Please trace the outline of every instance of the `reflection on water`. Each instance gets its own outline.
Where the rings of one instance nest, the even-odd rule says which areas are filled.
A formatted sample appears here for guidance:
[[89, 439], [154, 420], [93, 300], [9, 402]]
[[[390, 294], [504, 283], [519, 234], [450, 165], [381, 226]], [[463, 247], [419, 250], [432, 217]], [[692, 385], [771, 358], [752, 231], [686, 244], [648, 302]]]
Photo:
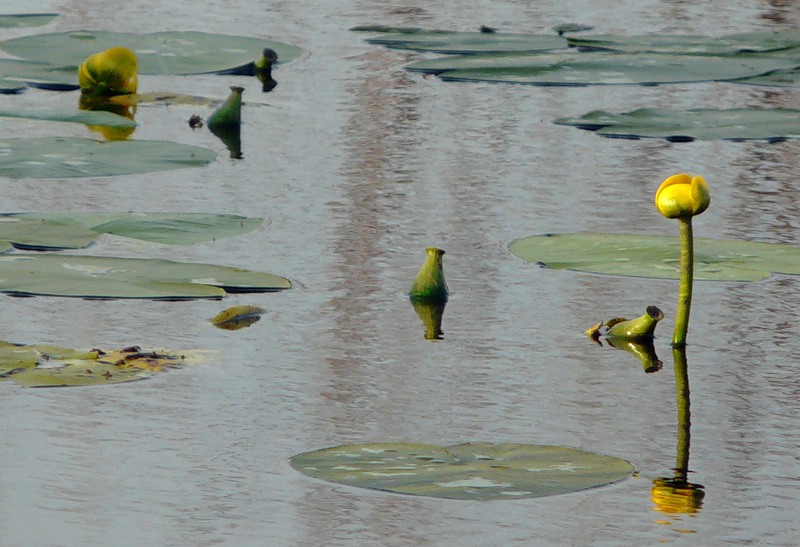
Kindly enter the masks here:
[[210, 131], [223, 142], [228, 150], [232, 159], [242, 159], [243, 157], [242, 151], [241, 130], [241, 126], [237, 124], [235, 125], [220, 125], [208, 126]]
[[[136, 106], [131, 104], [122, 104], [112, 101], [113, 98], [99, 97], [94, 97], [89, 95], [81, 94], [79, 98], [79, 109], [90, 111], [107, 111], [127, 118], [133, 120], [136, 112]], [[98, 125], [88, 125], [89, 129], [101, 134], [109, 141], [118, 141], [127, 139], [136, 131], [136, 126], [128, 127], [118, 127]]]
[[607, 343], [611, 346], [625, 351], [637, 357], [641, 363], [645, 373], [653, 373], [662, 369], [663, 365], [662, 361], [657, 356], [654, 343], [652, 339], [647, 339], [639, 341], [627, 340], [606, 339]]
[[692, 483], [688, 481], [691, 428], [690, 395], [688, 371], [685, 348], [675, 348], [673, 352], [675, 370], [678, 417], [677, 438], [677, 453], [673, 476], [654, 479], [651, 494], [654, 505], [654, 510], [671, 515], [693, 515], [698, 514], [702, 506], [705, 493], [703, 485]]
[[415, 299], [411, 299], [412, 306], [425, 327], [424, 339], [429, 340], [439, 340], [443, 338], [443, 332], [441, 327], [443, 314], [446, 306], [446, 302], [432, 302], [420, 301]]

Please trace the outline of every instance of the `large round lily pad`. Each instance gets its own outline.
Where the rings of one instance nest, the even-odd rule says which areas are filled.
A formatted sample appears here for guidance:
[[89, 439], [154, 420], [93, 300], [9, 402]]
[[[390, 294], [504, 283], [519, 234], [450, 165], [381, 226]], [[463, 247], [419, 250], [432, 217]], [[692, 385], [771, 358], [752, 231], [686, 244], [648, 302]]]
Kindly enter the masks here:
[[625, 460], [566, 447], [509, 443], [493, 443], [479, 442], [444, 447], [426, 444], [376, 443], [333, 447], [297, 455], [290, 459], [292, 467], [306, 475], [340, 484], [401, 493], [453, 499], [474, 500], [520, 499], [567, 493], [608, 484], [629, 477], [633, 471], [632, 465]]
[[19, 249], [40, 251], [84, 248], [94, 242], [103, 233], [166, 244], [188, 245], [247, 233], [261, 227], [263, 219], [226, 214], [194, 213], [151, 213], [117, 212], [113, 213], [13, 213], [0, 215], [0, 252], [13, 246]]
[[764, 56], [756, 57], [736, 57], [688, 55], [630, 54], [607, 52], [574, 52], [539, 54], [483, 54], [452, 56], [413, 63], [407, 66], [407, 70], [438, 74], [443, 80], [460, 81], [480, 81], [548, 85], [576, 86], [637, 84], [646, 85], [711, 81], [725, 81], [746, 78], [764, 74], [775, 70], [793, 68], [799, 62], [794, 59]]
[[0, 15], [0, 28], [28, 28], [42, 26], [54, 20], [60, 14], [54, 13], [22, 13], [20, 14], [4, 14]]
[[134, 127], [137, 125], [135, 121], [126, 117], [111, 112], [100, 110], [92, 111], [88, 110], [15, 110], [0, 109], [0, 117], [4, 117], [37, 120], [79, 123], [89, 125], [96, 125], [112, 127]]
[[[574, 233], [570, 234], [551, 234], [527, 237], [511, 242], [508, 247], [511, 253], [522, 259], [548, 268], [625, 276], [678, 279], [680, 271], [678, 238], [621, 234], [599, 234]], [[756, 281], [769, 277], [770, 273], [800, 275], [800, 248], [785, 245], [717, 239], [697, 238], [695, 242], [695, 279], [721, 281]]]
[[96, 241], [99, 234], [76, 225], [71, 225], [44, 219], [29, 218], [13, 215], [0, 215], [0, 241], [8, 243], [19, 249], [42, 251], [49, 250], [81, 249]]
[[166, 141], [116, 141], [104, 142], [83, 138], [49, 137], [32, 138], [12, 138], [0, 139], [0, 176], [11, 178], [58, 178], [119, 175], [183, 168], [208, 164], [216, 158], [216, 153], [210, 149]]
[[684, 111], [644, 108], [624, 113], [611, 113], [603, 111], [594, 111], [576, 118], [562, 118], [555, 120], [556, 124], [575, 126], [581, 129], [596, 131], [598, 135], [617, 138], [662, 138], [675, 142], [682, 142], [696, 140], [759, 140], [778, 141], [794, 138], [800, 138], [800, 110], [777, 108], [697, 109]]
[[0, 46], [5, 52], [24, 59], [49, 63], [55, 67], [78, 66], [90, 55], [114, 46], [124, 46], [134, 51], [138, 60], [138, 73], [143, 74], [186, 74], [230, 72], [236, 69], [252, 68], [252, 63], [261, 57], [263, 49], [272, 48], [278, 55], [278, 62], [287, 62], [299, 56], [303, 50], [295, 46], [280, 42], [255, 38], [189, 31], [142, 34], [82, 30], [77, 31], [32, 35], [0, 42]]
[[46, 254], [0, 255], [0, 292], [15, 295], [63, 296], [100, 299], [125, 298], [178, 300], [206, 298], [220, 299], [228, 292], [268, 292], [291, 288], [291, 282], [286, 278], [267, 273], [216, 265], [174, 262], [166, 260]]
[[[243, 234], [257, 229], [263, 224], [263, 219], [229, 214], [160, 212], [156, 213], [133, 212], [83, 213], [74, 212], [48, 213], [31, 212], [0, 215], [0, 240], [10, 239], [3, 230], [5, 226], [13, 226], [13, 220], [24, 221], [15, 233], [19, 234], [13, 241], [18, 248], [17, 243], [39, 233], [40, 241], [51, 242], [53, 237], [58, 237], [57, 231], [67, 227], [66, 233], [79, 230], [95, 237], [99, 234], [105, 233], [164, 244], [188, 245]], [[63, 246], [62, 248], [80, 248]]]
[[545, 51], [565, 48], [568, 42], [562, 37], [555, 35], [540, 35], [508, 33], [474, 32], [461, 32], [437, 30], [425, 31], [421, 30], [417, 32], [400, 32], [385, 34], [367, 39], [368, 43], [379, 44], [394, 48], [454, 54], [524, 51]]
[[593, 35], [568, 36], [567, 40], [570, 46], [588, 49], [635, 53], [688, 54], [713, 55], [740, 55], [744, 53], [764, 53], [778, 51], [800, 46], [800, 32], [765, 32], [743, 33], [719, 37], [691, 35], [669, 34], [623, 36], [615, 35]]

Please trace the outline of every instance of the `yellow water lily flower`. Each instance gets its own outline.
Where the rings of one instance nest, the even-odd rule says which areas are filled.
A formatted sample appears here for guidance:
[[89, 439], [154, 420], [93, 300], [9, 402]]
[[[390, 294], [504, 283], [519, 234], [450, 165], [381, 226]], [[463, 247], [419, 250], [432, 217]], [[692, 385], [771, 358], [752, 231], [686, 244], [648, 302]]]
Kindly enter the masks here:
[[96, 53], [88, 57], [80, 66], [78, 70], [78, 80], [82, 92], [97, 96], [105, 96], [136, 93], [138, 84], [137, 67], [137, 58], [132, 51], [124, 47], [116, 46], [102, 52]]
[[693, 176], [681, 173], [670, 176], [662, 182], [655, 195], [655, 204], [660, 213], [667, 218], [684, 218], [698, 215], [707, 209], [710, 203], [710, 194], [705, 180], [700, 176]]

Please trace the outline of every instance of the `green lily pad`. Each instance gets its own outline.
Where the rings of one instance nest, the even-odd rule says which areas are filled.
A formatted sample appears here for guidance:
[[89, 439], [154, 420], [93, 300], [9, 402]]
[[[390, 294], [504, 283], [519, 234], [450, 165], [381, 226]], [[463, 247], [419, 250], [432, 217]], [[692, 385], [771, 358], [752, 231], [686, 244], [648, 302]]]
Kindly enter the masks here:
[[739, 80], [733, 82], [738, 84], [755, 85], [774, 87], [800, 87], [800, 68], [792, 68], [794, 69], [777, 70], [766, 74]]
[[292, 467], [309, 476], [345, 485], [432, 497], [468, 500], [487, 500], [531, 498], [572, 492], [608, 484], [631, 476], [634, 467], [625, 460], [566, 447], [509, 443], [490, 443], [480, 442], [445, 447], [424, 444], [380, 443], [340, 446], [299, 454], [289, 459]]
[[739, 55], [743, 53], [764, 53], [778, 51], [800, 46], [800, 32], [756, 32], [752, 33], [742, 33], [720, 37], [670, 34], [623, 36], [614, 35], [572, 36], [566, 38], [570, 46], [586, 49], [622, 52], [627, 53], [641, 53], [717, 55]]
[[264, 219], [228, 214], [194, 213], [155, 213], [133, 212], [87, 213], [33, 213], [0, 214], [0, 240], [7, 239], [2, 231], [4, 219], [29, 219], [35, 222], [46, 223], [58, 226], [70, 226], [87, 231], [95, 235], [104, 233], [164, 244], [190, 245], [202, 242], [230, 237], [254, 231], [262, 226]]
[[0, 109], [0, 117], [4, 117], [37, 120], [79, 123], [90, 125], [97, 125], [113, 127], [136, 127], [135, 121], [120, 115], [111, 112], [99, 110], [92, 111], [88, 110], [61, 111], [57, 110], [8, 110]]
[[60, 15], [56, 13], [25, 13], [23, 14], [4, 14], [0, 15], [0, 28], [6, 29], [11, 28], [31, 28], [46, 25]]
[[46, 63], [14, 59], [0, 59], [0, 91], [11, 94], [13, 89], [20, 91], [28, 86], [57, 91], [71, 91], [79, 89], [77, 78], [77, 66], [60, 67]]
[[286, 278], [267, 273], [215, 265], [177, 262], [165, 260], [46, 254], [27, 255], [0, 255], [0, 292], [24, 296], [57, 296], [99, 299], [120, 298], [182, 300], [206, 298], [219, 299], [225, 296], [226, 292], [269, 292], [291, 288], [291, 282]]
[[189, 245], [233, 236], [253, 231], [262, 225], [263, 219], [236, 215], [201, 213], [151, 213], [120, 212], [116, 213], [20, 213], [0, 214], [0, 243], [9, 242], [9, 247], [0, 246], [0, 253], [13, 245], [18, 249], [42, 251], [85, 248], [96, 240], [100, 234], [105, 233], [164, 244]]
[[0, 241], [6, 242], [19, 249], [42, 251], [50, 250], [78, 249], [87, 247], [98, 238], [98, 233], [88, 230], [77, 225], [71, 225], [45, 219], [28, 218], [20, 216], [8, 215], [0, 215]]
[[793, 68], [799, 63], [796, 59], [764, 56], [736, 57], [689, 55], [630, 54], [607, 52], [572, 52], [533, 54], [481, 54], [453, 56], [417, 62], [406, 66], [407, 70], [436, 74], [444, 80], [453, 81], [479, 81], [559, 86], [615, 85], [652, 85], [712, 81], [727, 81], [758, 76], [775, 70]]
[[382, 45], [393, 48], [453, 54], [463, 54], [518, 51], [546, 51], [567, 48], [567, 41], [562, 37], [555, 35], [543, 35], [479, 32], [460, 32], [435, 30], [431, 31], [407, 32], [391, 33], [367, 39], [369, 43]]
[[11, 178], [60, 178], [133, 174], [205, 165], [214, 160], [217, 154], [209, 149], [165, 141], [115, 141], [103, 142], [84, 138], [40, 137], [0, 139], [0, 176]]
[[32, 35], [0, 42], [0, 46], [5, 52], [27, 60], [46, 62], [56, 67], [79, 66], [88, 56], [111, 47], [122, 45], [132, 50], [137, 56], [139, 74], [163, 74], [232, 73], [238, 70], [252, 74], [254, 61], [260, 58], [264, 48], [272, 48], [278, 55], [279, 63], [286, 62], [298, 57], [303, 51], [298, 47], [280, 42], [255, 38], [189, 31], [142, 34], [82, 30], [66, 32]]
[[[551, 234], [527, 237], [512, 241], [508, 247], [510, 252], [521, 259], [553, 269], [578, 271], [610, 275], [657, 278], [679, 279], [679, 243], [677, 237], [667, 237], [621, 234], [599, 234], [573, 233], [569, 234]], [[800, 275], [800, 248], [784, 245], [742, 241], [695, 238], [695, 279], [719, 281], [757, 281], [769, 277], [771, 273], [794, 275]]]
[[673, 142], [683, 142], [696, 140], [765, 140], [773, 142], [800, 137], [800, 110], [779, 108], [699, 109], [684, 111], [645, 108], [617, 114], [595, 110], [577, 118], [563, 118], [555, 120], [556, 124], [572, 126], [591, 131], [596, 131], [598, 135], [617, 138], [663, 138]]

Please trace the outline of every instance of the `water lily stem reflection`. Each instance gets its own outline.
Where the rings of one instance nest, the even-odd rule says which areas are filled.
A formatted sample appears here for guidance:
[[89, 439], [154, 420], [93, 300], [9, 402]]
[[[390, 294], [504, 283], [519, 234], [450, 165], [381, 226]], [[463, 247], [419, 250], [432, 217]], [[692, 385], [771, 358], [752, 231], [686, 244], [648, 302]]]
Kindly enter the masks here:
[[694, 251], [693, 238], [692, 217], [679, 218], [680, 232], [680, 282], [676, 321], [673, 339], [673, 347], [678, 349], [685, 348], [687, 335], [692, 296], [694, 264]]

